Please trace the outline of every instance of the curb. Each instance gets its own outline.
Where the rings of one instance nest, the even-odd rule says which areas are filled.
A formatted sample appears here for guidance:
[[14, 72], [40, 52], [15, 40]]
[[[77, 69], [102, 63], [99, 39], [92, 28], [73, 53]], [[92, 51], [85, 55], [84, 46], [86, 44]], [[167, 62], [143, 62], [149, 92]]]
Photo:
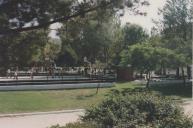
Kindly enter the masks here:
[[86, 111], [83, 109], [77, 109], [73, 110], [68, 110], [56, 111], [42, 112], [27, 113], [23, 113], [9, 114], [0, 114], [0, 118], [9, 117], [19, 117], [26, 116], [41, 115], [56, 114], [69, 113], [82, 112]]

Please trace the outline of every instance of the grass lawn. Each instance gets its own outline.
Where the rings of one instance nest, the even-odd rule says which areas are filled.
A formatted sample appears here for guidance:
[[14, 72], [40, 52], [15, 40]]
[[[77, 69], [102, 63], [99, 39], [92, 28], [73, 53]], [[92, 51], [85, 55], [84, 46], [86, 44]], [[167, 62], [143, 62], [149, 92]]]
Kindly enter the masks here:
[[0, 113], [11, 113], [26, 112], [43, 111], [60, 110], [67, 109], [86, 108], [92, 105], [94, 105], [102, 101], [111, 89], [117, 89], [119, 90], [127, 88], [133, 88], [138, 87], [140, 86], [133, 83], [119, 83], [114, 86], [116, 87], [108, 88], [101, 88], [100, 87], [99, 92], [96, 96], [96, 89], [81, 89], [65, 90], [61, 90], [41, 91], [18, 91], [4, 92], [0, 92]]
[[[98, 94], [96, 94], [96, 89], [80, 89], [64, 90], [60, 90], [38, 91], [16, 91], [0, 92], [0, 113], [14, 113], [25, 112], [46, 111], [58, 110], [71, 109], [78, 109], [90, 107], [90, 106], [95, 105], [102, 101], [107, 95], [113, 89], [123, 90], [129, 88], [131, 89], [141, 87], [146, 87], [144, 86], [130, 82], [128, 83], [118, 83], [114, 86], [116, 87], [108, 88], [100, 88]], [[186, 98], [191, 98], [192, 94], [192, 86], [189, 86], [191, 85], [185, 87], [181, 85], [166, 85], [162, 86], [158, 85], [160, 86], [155, 86], [151, 87], [151, 90], [159, 92], [164, 95], [167, 96], [173, 97], [177, 97], [177, 99]]]

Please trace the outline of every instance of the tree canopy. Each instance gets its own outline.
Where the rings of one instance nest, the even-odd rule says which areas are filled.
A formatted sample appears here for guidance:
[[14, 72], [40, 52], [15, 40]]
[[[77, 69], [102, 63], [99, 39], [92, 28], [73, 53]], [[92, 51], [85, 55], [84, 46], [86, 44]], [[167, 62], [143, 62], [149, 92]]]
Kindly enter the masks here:
[[[133, 1], [129, 0], [95, 0], [97, 1], [89, 0], [80, 0], [82, 1], [74, 0], [20, 0], [2, 0], [0, 3], [0, 24], [1, 22], [0, 31], [1, 29], [0, 34], [7, 34], [31, 30], [42, 28], [48, 28], [52, 23], [67, 21], [76, 17], [83, 17], [91, 12], [96, 11], [94, 12], [106, 11], [110, 11], [113, 13], [117, 12], [120, 9], [124, 9], [126, 6], [131, 10], [137, 13], [142, 14], [144, 13], [137, 11], [136, 6], [141, 6], [150, 4], [146, 1], [142, 0]], [[102, 13], [100, 13], [100, 17]]]

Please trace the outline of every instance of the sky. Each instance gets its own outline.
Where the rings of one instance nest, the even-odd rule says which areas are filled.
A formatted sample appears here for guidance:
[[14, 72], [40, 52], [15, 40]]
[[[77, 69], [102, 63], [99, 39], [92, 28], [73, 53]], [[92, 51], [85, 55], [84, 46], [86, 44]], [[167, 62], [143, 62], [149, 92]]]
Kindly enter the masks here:
[[[161, 18], [157, 13], [159, 8], [163, 8], [164, 4], [165, 4], [166, 0], [148, 0], [150, 4], [149, 6], [145, 7], [142, 8], [143, 11], [147, 12], [147, 16], [137, 16], [131, 15], [126, 11], [125, 10], [125, 14], [122, 18], [121, 16], [121, 20], [122, 24], [124, 24], [128, 22], [131, 23], [137, 24], [141, 26], [150, 33], [151, 29], [154, 25], [152, 21], [152, 19], [156, 19], [154, 20]], [[53, 31], [48, 35], [53, 38], [58, 38], [55, 35], [56, 33], [57, 32]], [[61, 25], [57, 23], [52, 25], [51, 24], [51, 28], [54, 28], [55, 29], [60, 27]]]
[[163, 8], [164, 4], [165, 4], [166, 0], [148, 0], [150, 4], [149, 6], [145, 7], [143, 7], [142, 11], [143, 9], [146, 13], [147, 11], [147, 16], [139, 16], [129, 15], [128, 12], [125, 12], [125, 14], [121, 19], [122, 24], [124, 24], [128, 22], [140, 25], [144, 28], [145, 28], [149, 33], [151, 29], [154, 25], [152, 21], [152, 19], [158, 19], [162, 17], [157, 14], [158, 13], [158, 9], [161, 8]]

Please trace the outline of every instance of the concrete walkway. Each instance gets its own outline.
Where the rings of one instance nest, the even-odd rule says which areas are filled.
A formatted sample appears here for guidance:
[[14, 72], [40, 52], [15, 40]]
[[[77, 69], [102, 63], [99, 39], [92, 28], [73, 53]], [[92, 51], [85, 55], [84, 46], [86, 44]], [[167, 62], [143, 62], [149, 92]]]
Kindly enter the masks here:
[[0, 127], [3, 128], [47, 128], [53, 125], [59, 124], [59, 125], [63, 126], [68, 123], [73, 122], [75, 122], [79, 120], [79, 116], [83, 115], [84, 114], [84, 110], [75, 110], [71, 111], [58, 111], [50, 112], [30, 113], [17, 114], [9, 115], [10, 114], [4, 115], [0, 115]]
[[184, 107], [184, 112], [188, 117], [192, 117], [193, 120], [193, 100], [185, 100], [182, 105], [183, 109]]

